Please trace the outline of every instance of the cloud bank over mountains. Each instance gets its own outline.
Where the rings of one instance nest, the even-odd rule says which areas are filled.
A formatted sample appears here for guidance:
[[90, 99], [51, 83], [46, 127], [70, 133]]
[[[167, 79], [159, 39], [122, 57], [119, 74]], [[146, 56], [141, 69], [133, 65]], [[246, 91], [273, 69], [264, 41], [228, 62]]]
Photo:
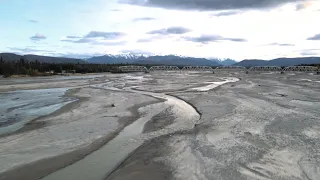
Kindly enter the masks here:
[[[247, 59], [273, 59], [279, 57], [293, 57], [311, 55], [320, 57], [320, 52], [316, 50], [310, 51], [305, 50], [320, 47], [320, 24], [318, 23], [320, 15], [320, 1], [316, 0], [123, 0], [71, 1], [59, 0], [47, 2], [37, 0], [28, 2], [22, 1], [4, 1], [0, 7], [0, 11], [8, 15], [0, 17], [3, 27], [0, 34], [0, 52], [36, 53], [40, 55], [83, 54], [87, 56], [99, 54], [120, 54], [124, 52], [146, 52], [159, 55], [176, 54], [184, 56], [229, 58], [238, 60]], [[38, 11], [32, 10], [35, 6], [42, 10]]]

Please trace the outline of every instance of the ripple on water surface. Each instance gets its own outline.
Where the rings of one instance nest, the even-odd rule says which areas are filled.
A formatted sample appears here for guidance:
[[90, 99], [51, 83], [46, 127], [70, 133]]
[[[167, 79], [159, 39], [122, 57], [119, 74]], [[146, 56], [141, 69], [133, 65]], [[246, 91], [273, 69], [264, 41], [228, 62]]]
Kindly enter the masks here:
[[26, 124], [31, 121], [39, 117], [47, 115], [59, 109], [65, 105], [76, 100], [72, 98], [64, 97], [63, 96], [68, 89], [66, 88], [56, 88], [54, 89], [45, 89], [29, 90], [25, 90], [13, 91], [4, 93], [0, 93], [0, 101], [1, 99], [0, 108], [0, 135], [13, 132], [21, 128]]

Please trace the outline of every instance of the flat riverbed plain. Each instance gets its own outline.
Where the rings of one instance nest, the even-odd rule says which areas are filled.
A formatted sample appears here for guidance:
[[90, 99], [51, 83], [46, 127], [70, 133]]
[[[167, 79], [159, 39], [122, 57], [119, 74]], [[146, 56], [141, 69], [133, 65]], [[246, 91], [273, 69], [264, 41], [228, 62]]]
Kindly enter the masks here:
[[214, 74], [207, 72], [165, 72], [118, 74], [100, 74], [63, 77], [59, 76], [35, 78], [0, 78], [0, 180], [36, 179], [51, 180], [59, 179], [96, 180], [156, 179], [243, 180], [249, 179], [256, 180], [264, 179], [295, 180], [320, 180], [320, 76], [309, 73], [288, 72], [284, 74], [272, 72], [256, 73], [233, 72], [221, 71]]

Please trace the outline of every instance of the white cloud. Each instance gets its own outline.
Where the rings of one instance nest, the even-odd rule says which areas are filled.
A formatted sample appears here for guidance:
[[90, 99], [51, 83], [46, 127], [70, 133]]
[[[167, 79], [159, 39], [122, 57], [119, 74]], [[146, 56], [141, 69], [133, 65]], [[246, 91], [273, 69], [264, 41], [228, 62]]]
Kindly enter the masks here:
[[47, 39], [47, 37], [42, 34], [38, 33], [36, 33], [36, 34], [30, 37], [30, 39], [34, 41], [38, 41]]
[[[120, 53], [126, 51], [135, 51], [148, 52], [156, 54], [177, 54], [190, 56], [207, 57], [232, 58], [238, 60], [254, 58], [269, 59], [281, 56], [291, 57], [300, 55], [301, 50], [320, 47], [320, 41], [312, 41], [307, 39], [320, 33], [320, 26], [319, 22], [320, 12], [315, 10], [320, 9], [320, 1], [305, 1], [302, 11], [296, 11], [297, 3], [288, 4], [265, 10], [252, 10], [230, 11], [196, 11], [170, 10], [166, 9], [141, 6], [134, 6], [126, 4], [119, 4], [114, 0], [97, 0], [90, 4], [74, 3], [74, 11], [64, 11], [57, 9], [65, 18], [63, 23], [53, 17], [49, 17], [50, 22], [46, 23], [40, 18], [41, 23], [37, 24], [38, 30], [44, 33], [50, 38], [45, 40], [49, 45], [45, 44], [41, 48], [55, 51], [61, 53], [71, 53], [75, 54], [85, 52], [89, 54]], [[227, 38], [227, 41], [212, 41], [202, 44], [189, 41], [183, 37], [200, 37], [206, 35]], [[61, 42], [60, 40], [68, 36], [67, 41], [71, 42], [78, 41], [88, 35], [87, 39], [94, 38], [101, 38], [98, 43], [69, 43], [71, 48], [61, 48], [68, 42]], [[162, 32], [171, 27], [179, 27], [188, 29], [187, 34], [179, 33], [163, 33], [153, 34], [147, 33], [157, 30], [163, 30]], [[117, 35], [105, 32], [121, 32], [115, 42], [111, 35]], [[62, 47], [48, 47], [51, 45], [59, 45]], [[39, 14], [33, 17], [43, 17]], [[18, 38], [19, 44], [23, 44]], [[89, 12], [91, 13], [83, 13], [83, 11]], [[27, 29], [25, 31], [32, 31]]]

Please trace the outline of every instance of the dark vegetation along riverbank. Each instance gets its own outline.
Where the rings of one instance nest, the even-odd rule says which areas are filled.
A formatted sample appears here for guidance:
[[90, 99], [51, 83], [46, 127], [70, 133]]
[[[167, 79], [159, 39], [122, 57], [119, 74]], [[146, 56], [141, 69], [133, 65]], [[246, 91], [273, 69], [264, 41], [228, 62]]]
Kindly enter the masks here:
[[18, 75], [41, 76], [46, 76], [62, 73], [92, 73], [109, 72], [115, 69], [120, 65], [104, 64], [90, 64], [82, 63], [84, 64], [76, 63], [48, 63], [36, 61], [28, 61], [22, 58], [16, 61], [5, 61], [7, 60], [1, 57], [0, 60], [0, 74], [4, 76], [5, 77], [9, 77], [13, 75]]
[[[66, 61], [65, 63], [57, 63], [41, 62], [37, 60], [33, 61], [29, 61], [23, 58], [15, 61], [9, 60], [9, 61], [2, 57], [0, 57], [0, 74], [4, 77], [9, 77], [13, 75], [41, 76], [47, 76], [60, 74], [73, 73], [83, 73], [81, 74], [90, 73], [101, 73], [105, 72], [118, 73], [123, 73], [119, 68], [120, 66], [135, 65], [140, 65], [138, 64], [127, 64], [123, 63], [115, 64], [93, 64], [82, 62], [84, 63], [74, 63]], [[154, 65], [147, 64], [142, 66], [149, 68]], [[184, 66], [179, 66], [180, 69]]]
[[[13, 75], [39, 76], [48, 76], [60, 74], [73, 73], [83, 73], [81, 74], [90, 73], [101, 73], [105, 72], [120, 73], [119, 66], [132, 65], [138, 65], [136, 64], [128, 64], [124, 63], [114, 64], [91, 64], [84, 61], [80, 62], [76, 62], [67, 60], [65, 62], [57, 61], [59, 63], [53, 62], [46, 62], [40, 61], [36, 59], [31, 59], [25, 60], [27, 59], [22, 58], [15, 60], [3, 57], [1, 55], [0, 60], [0, 74], [4, 77], [9, 77]], [[143, 65], [148, 68], [153, 65]]]

